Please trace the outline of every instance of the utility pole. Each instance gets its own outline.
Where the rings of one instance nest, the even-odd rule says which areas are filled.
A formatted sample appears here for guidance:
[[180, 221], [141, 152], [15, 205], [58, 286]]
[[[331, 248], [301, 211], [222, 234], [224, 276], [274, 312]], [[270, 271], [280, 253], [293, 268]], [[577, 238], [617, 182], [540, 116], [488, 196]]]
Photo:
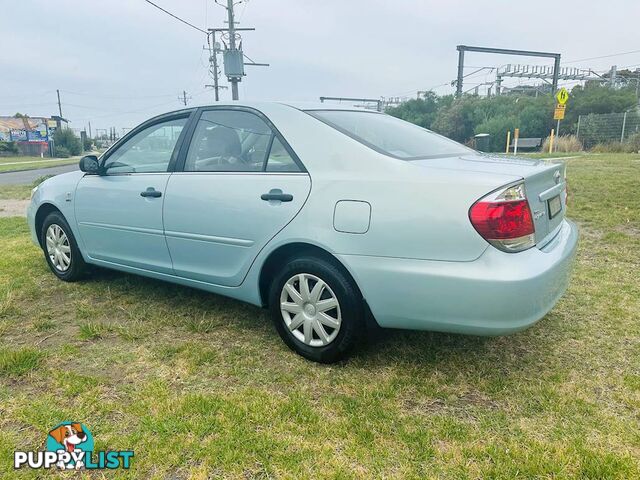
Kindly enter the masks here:
[[183, 90], [183, 95], [180, 97], [178, 97], [178, 100], [184, 104], [186, 106], [187, 106], [188, 100], [192, 98], [193, 97], [188, 97], [186, 92], [187, 91]]
[[[215, 32], [226, 32], [229, 44], [225, 44], [225, 49], [223, 53], [224, 67], [224, 72], [228, 80], [231, 84], [232, 94], [232, 100], [239, 100], [238, 85], [244, 75], [244, 65], [259, 66], [269, 66], [269, 64], [258, 63], [254, 62], [242, 52], [242, 41], [238, 46], [236, 36], [238, 31], [252, 31], [256, 28], [237, 28], [234, 13], [234, 0], [227, 0], [226, 6], [219, 2], [224, 0], [214, 0], [216, 4], [220, 5], [227, 9], [228, 27], [224, 28], [207, 29], [215, 35]], [[250, 63], [243, 62], [246, 57]]]
[[89, 136], [90, 138], [94, 138], [92, 136], [91, 124], [90, 121], [88, 122]]
[[219, 46], [216, 42], [216, 30], [210, 30], [207, 36], [210, 66], [209, 70], [213, 80], [213, 85], [207, 84], [204, 87], [211, 87], [214, 89], [215, 101], [219, 101], [219, 90], [227, 88], [226, 86], [219, 86], [219, 69], [217, 60], [217, 56], [219, 51]]
[[462, 95], [464, 72], [464, 59], [465, 49], [458, 45], [457, 49], [459, 53], [458, 64], [457, 76], [456, 85], [456, 97], [460, 97]]
[[215, 40], [215, 32], [210, 32], [211, 37], [208, 37], [209, 45], [210, 58], [209, 58], [211, 66], [210, 67], [210, 71], [212, 71], [213, 77], [213, 84], [215, 99], [216, 102], [219, 101], [219, 75], [217, 63], [217, 54]]
[[62, 112], [61, 106], [60, 93], [58, 89], [56, 90], [57, 94], [57, 101], [59, 109], [59, 115], [61, 118], [63, 117]]
[[[228, 26], [229, 24], [229, 48], [232, 52], [236, 50], [235, 34], [234, 5], [233, 0], [227, 0]], [[236, 76], [232, 76], [229, 80], [231, 81], [232, 95], [232, 100], [239, 100], [238, 91], [238, 83], [240, 79]]]
[[615, 88], [616, 84], [617, 72], [617, 65], [613, 65], [611, 68], [610, 73], [610, 86], [611, 88]]

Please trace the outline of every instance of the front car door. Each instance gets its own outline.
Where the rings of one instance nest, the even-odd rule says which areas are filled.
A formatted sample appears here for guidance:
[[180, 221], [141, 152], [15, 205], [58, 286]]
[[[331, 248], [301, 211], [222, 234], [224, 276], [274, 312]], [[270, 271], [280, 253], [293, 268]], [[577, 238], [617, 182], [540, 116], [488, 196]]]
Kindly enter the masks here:
[[177, 152], [191, 112], [184, 112], [177, 115], [164, 116], [141, 125], [101, 159], [102, 175], [86, 175], [80, 180], [76, 192], [75, 211], [81, 237], [88, 256], [95, 260], [169, 274], [173, 273], [171, 260], [163, 233], [162, 211], [165, 191], [170, 174], [177, 157]]
[[184, 144], [179, 166], [169, 180], [164, 206], [164, 224], [166, 238], [176, 275], [223, 286], [237, 286], [241, 284], [254, 259], [271, 238], [296, 216], [307, 198], [311, 184], [309, 175], [284, 139], [264, 116], [250, 108], [205, 108], [194, 127], [189, 144]]

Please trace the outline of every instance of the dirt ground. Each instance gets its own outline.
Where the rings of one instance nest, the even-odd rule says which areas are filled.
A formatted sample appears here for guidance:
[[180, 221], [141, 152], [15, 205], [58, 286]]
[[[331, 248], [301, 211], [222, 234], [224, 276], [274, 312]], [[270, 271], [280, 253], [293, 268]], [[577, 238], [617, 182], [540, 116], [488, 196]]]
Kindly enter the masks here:
[[0, 200], [0, 217], [22, 216], [26, 216], [26, 210], [30, 200], [1, 199]]

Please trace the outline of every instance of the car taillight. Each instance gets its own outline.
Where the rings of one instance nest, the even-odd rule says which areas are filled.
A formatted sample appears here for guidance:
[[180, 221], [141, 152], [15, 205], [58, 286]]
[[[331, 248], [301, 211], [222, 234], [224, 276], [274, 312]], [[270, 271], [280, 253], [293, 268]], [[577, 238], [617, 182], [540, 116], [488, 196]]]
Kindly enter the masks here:
[[519, 252], [535, 246], [535, 232], [533, 220], [523, 183], [519, 183], [492, 193], [477, 201], [469, 210], [469, 218], [476, 231], [486, 240], [495, 247], [506, 252]]

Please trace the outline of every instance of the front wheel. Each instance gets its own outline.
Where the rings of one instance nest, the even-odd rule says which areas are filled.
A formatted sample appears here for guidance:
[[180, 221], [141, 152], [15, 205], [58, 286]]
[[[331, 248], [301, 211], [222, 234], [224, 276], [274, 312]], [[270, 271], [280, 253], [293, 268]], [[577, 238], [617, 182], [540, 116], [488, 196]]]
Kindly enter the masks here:
[[41, 232], [42, 246], [47, 263], [54, 274], [60, 279], [64, 281], [76, 281], [81, 277], [85, 270], [86, 265], [79, 250], [74, 236], [64, 216], [59, 212], [55, 211], [50, 213], [45, 219], [43, 223]]
[[324, 363], [333, 363], [348, 355], [354, 346], [364, 327], [363, 303], [359, 291], [351, 278], [342, 271], [335, 263], [314, 257], [291, 259], [274, 278], [270, 288], [269, 302], [272, 319], [277, 330], [283, 340], [290, 348], [309, 360]]

